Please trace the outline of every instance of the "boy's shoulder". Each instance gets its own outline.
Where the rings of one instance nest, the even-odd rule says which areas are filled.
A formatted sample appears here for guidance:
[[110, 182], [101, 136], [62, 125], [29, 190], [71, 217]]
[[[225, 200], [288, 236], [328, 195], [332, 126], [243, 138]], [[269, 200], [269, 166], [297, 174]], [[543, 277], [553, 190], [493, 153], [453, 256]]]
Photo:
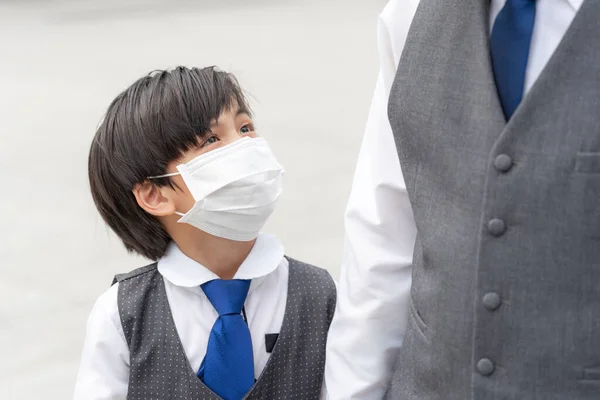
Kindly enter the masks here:
[[117, 274], [115, 275], [113, 280], [112, 285], [116, 284], [116, 283], [132, 279], [138, 277], [146, 275], [155, 273], [157, 271], [157, 267], [158, 263], [157, 262], [135, 269], [127, 273]]
[[304, 287], [314, 287], [310, 284], [317, 284], [313, 286], [317, 289], [320, 289], [326, 292], [331, 293], [335, 296], [336, 290], [336, 285], [330, 273], [325, 269], [295, 259], [290, 257], [286, 256], [289, 264], [290, 283], [295, 282], [308, 286]]
[[334, 282], [331, 276], [327, 270], [323, 268], [304, 262], [288, 256], [285, 256], [288, 262], [290, 269], [294, 269], [298, 272], [310, 275]]
[[286, 256], [289, 263], [288, 298], [292, 300], [288, 305], [291, 303], [291, 307], [285, 311], [303, 318], [309, 318], [318, 319], [324, 317], [328, 325], [332, 320], [337, 300], [337, 292], [335, 282], [327, 270]]

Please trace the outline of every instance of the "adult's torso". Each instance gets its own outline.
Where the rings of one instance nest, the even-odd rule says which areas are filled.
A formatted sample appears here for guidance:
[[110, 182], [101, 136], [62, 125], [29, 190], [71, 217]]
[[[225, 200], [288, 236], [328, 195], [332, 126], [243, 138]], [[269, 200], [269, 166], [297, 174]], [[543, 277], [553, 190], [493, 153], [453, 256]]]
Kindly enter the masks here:
[[508, 123], [504, 119], [495, 87], [489, 57], [489, 5], [488, 1], [421, 0], [407, 39], [389, 101], [389, 116], [418, 231], [414, 260], [411, 312], [408, 329], [396, 365], [388, 398], [419, 399], [594, 399], [600, 396], [600, 203], [600, 40], [600, 0], [586, 0], [551, 58]]

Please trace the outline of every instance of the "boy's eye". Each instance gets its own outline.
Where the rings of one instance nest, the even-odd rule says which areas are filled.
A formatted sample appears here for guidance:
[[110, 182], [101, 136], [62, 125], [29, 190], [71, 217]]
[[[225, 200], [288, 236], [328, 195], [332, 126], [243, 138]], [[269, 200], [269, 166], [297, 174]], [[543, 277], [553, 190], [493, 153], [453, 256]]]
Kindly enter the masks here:
[[203, 147], [217, 142], [218, 141], [219, 141], [218, 137], [214, 136], [211, 136], [203, 143]]
[[248, 133], [252, 131], [253, 131], [253, 129], [252, 125], [245, 125], [241, 127], [240, 130], [241, 133]]

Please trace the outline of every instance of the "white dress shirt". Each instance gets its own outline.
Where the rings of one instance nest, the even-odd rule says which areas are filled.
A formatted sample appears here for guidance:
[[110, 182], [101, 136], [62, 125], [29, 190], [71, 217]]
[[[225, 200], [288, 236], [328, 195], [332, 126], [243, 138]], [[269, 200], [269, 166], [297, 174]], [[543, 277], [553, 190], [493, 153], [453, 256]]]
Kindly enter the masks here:
[[[406, 325], [410, 293], [412, 260], [416, 234], [416, 228], [387, 113], [388, 98], [397, 67], [419, 0], [391, 0], [380, 15], [378, 25], [378, 41], [380, 69], [345, 216], [346, 234], [345, 247], [335, 315], [329, 332], [325, 380], [330, 400], [381, 399], [389, 384], [394, 361], [401, 345]], [[537, 0], [536, 15], [525, 80], [525, 93], [529, 90], [553, 53], [567, 30], [583, 0]], [[490, 28], [507, 0], [491, 0]]]
[[[81, 364], [76, 384], [74, 400], [125, 400], [127, 395], [129, 372], [129, 351], [121, 324], [117, 303], [118, 283], [99, 297], [91, 312], [88, 323]], [[280, 332], [287, 300], [289, 267], [284, 255], [284, 248], [276, 238], [261, 233], [248, 256], [238, 270], [234, 279], [252, 279], [245, 305], [245, 309], [252, 340], [255, 374], [257, 380], [271, 355], [266, 351], [265, 334]], [[200, 287], [203, 283], [220, 278], [206, 268], [184, 255], [175, 244], [171, 243], [165, 255], [158, 263], [158, 270], [163, 277], [168, 300], [178, 334], [191, 367], [198, 370], [206, 352], [210, 332], [218, 315]]]

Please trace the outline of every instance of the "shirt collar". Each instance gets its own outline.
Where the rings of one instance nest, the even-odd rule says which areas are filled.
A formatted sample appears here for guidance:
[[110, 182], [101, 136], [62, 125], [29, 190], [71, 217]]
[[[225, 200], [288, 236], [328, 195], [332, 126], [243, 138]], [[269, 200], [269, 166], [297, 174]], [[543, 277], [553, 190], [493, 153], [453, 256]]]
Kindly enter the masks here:
[[[264, 277], [277, 269], [284, 257], [284, 247], [275, 237], [267, 234], [260, 234], [247, 257], [242, 263], [233, 279], [251, 279], [250, 292], [261, 283]], [[196, 288], [200, 289], [200, 285], [219, 277], [204, 266], [186, 256], [172, 241], [168, 246], [166, 254], [158, 261], [158, 270], [164, 278], [174, 285], [187, 288]]]
[[584, 0], [567, 0], [567, 1], [574, 10], [574, 11], [578, 11], [580, 8]]

